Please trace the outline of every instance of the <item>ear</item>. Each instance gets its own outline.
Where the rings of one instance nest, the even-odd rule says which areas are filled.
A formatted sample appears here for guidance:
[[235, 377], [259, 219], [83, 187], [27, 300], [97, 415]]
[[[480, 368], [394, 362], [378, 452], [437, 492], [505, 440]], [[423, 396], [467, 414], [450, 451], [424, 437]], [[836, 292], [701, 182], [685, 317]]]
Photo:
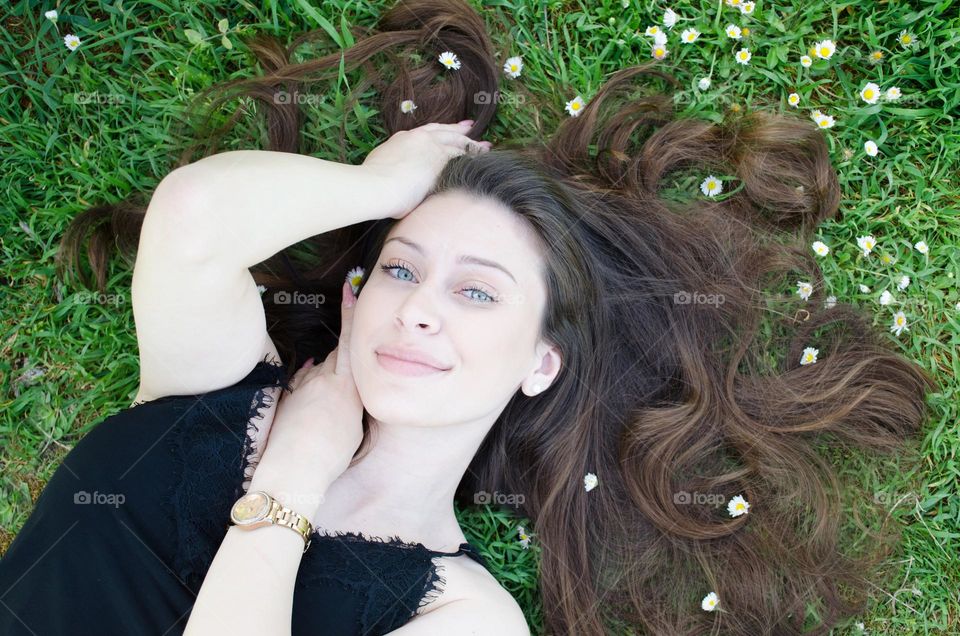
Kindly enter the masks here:
[[537, 367], [523, 380], [522, 389], [527, 396], [536, 396], [549, 388], [560, 371], [562, 364], [562, 359], [558, 346], [542, 341], [537, 346]]

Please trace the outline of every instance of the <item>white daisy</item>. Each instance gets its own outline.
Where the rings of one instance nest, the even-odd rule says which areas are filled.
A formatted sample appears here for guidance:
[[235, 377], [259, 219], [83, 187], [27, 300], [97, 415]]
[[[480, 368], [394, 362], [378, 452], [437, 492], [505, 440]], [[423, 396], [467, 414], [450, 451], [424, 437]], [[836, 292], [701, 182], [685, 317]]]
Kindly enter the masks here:
[[751, 1], [743, 2], [740, 7], [741, 13], [744, 15], [751, 15], [754, 11], [755, 7], [755, 3]]
[[588, 472], [583, 479], [585, 491], [589, 491], [595, 488], [598, 484], [598, 479], [596, 475]]
[[894, 101], [898, 100], [901, 96], [901, 90], [897, 87], [891, 87], [887, 89], [885, 95], [886, 99], [890, 101]]
[[749, 513], [749, 504], [740, 494], [730, 499], [728, 503], [727, 510], [731, 517], [736, 517]]
[[863, 251], [864, 256], [868, 256], [873, 249], [876, 245], [876, 241], [872, 235], [865, 235], [857, 238], [857, 244]]
[[68, 34], [63, 37], [64, 43], [68, 49], [72, 51], [77, 49], [80, 45], [81, 41], [78, 36], [72, 34]]
[[907, 30], [902, 30], [898, 37], [899, 42], [903, 47], [908, 47], [914, 44], [915, 38], [913, 34], [908, 32]]
[[733, 24], [728, 24], [725, 30], [727, 36], [732, 39], [741, 39], [742, 35], [741, 28]]
[[903, 311], [899, 311], [894, 315], [892, 324], [890, 330], [892, 332], [899, 336], [904, 330], [909, 331], [905, 315]]
[[510, 77], [513, 78], [520, 76], [523, 66], [522, 60], [520, 56], [515, 56], [507, 59], [503, 67], [504, 72]]
[[832, 308], [836, 306], [837, 300], [836, 296], [831, 295], [826, 298], [824, 303], [824, 307], [828, 309]]
[[889, 305], [894, 301], [894, 297], [888, 290], [884, 290], [881, 294], [879, 300], [879, 304], [884, 306]]
[[652, 25], [647, 27], [645, 31], [645, 35], [650, 36], [654, 36], [662, 32], [659, 26], [655, 25]]
[[788, 96], [788, 102], [792, 107], [797, 107], [800, 101], [800, 96], [796, 93], [790, 93]]
[[662, 31], [658, 31], [652, 35], [655, 45], [665, 45], [667, 41], [667, 37], [666, 33]]
[[904, 274], [899, 280], [897, 284], [898, 290], [902, 290], [906, 289], [909, 285], [911, 281], [910, 277]]
[[747, 65], [749, 62], [752, 56], [748, 48], [743, 48], [736, 52], [736, 62], [743, 65]]
[[579, 115], [584, 105], [582, 97], [578, 95], [572, 100], [566, 103], [565, 108], [570, 115], [575, 117]]
[[811, 118], [816, 122], [819, 128], [824, 129], [833, 127], [835, 122], [833, 117], [825, 114], [818, 110], [814, 110], [811, 114]]
[[688, 28], [681, 33], [681, 43], [692, 43], [696, 41], [700, 35], [700, 32], [693, 28]]
[[708, 175], [699, 186], [704, 195], [712, 197], [715, 196], [723, 191], [723, 186], [721, 180], [712, 175]]
[[800, 363], [802, 365], [806, 365], [813, 364], [817, 362], [817, 357], [819, 350], [812, 347], [808, 347], [803, 350]]
[[417, 108], [416, 104], [411, 100], [408, 99], [401, 102], [400, 107], [402, 113], [406, 114], [410, 113]]
[[929, 250], [927, 244], [921, 240], [914, 244], [914, 248], [919, 252], [924, 255], [928, 254]]
[[677, 15], [673, 10], [668, 8], [665, 12], [663, 16], [663, 22], [664, 26], [668, 28], [672, 28], [675, 24], [677, 20]]
[[822, 59], [829, 59], [835, 51], [835, 45], [830, 39], [826, 39], [819, 42], [814, 45], [816, 55]]
[[461, 64], [454, 52], [446, 51], [439, 55], [439, 62], [449, 69], [460, 70]]
[[801, 281], [797, 281], [797, 289], [796, 293], [804, 300], [807, 300], [812, 293], [813, 289], [812, 284], [808, 282]]
[[863, 284], [859, 284], [859, 290], [863, 293], [865, 294], [870, 293], [871, 289], [867, 285]]
[[881, 92], [879, 87], [876, 83], [868, 82], [859, 93], [862, 100], [869, 104], [875, 104], [879, 99]]
[[812, 59], [809, 55], [805, 55], [801, 56], [800, 61], [801, 65], [806, 68], [810, 67], [812, 64]]
[[708, 611], [714, 611], [718, 604], [718, 596], [715, 592], [711, 592], [702, 599], [701, 606], [703, 610]]
[[711, 84], [711, 81], [709, 77], [702, 77], [698, 82], [698, 86], [700, 90], [704, 91], [708, 90]]
[[830, 250], [828, 246], [824, 243], [820, 241], [816, 241], [812, 244], [812, 248], [816, 254], [820, 256], [824, 256], [828, 254]]
[[55, 10], [50, 10], [45, 12], [45, 18], [46, 18], [52, 21], [57, 22], [56, 21], [58, 17], [58, 12]]
[[530, 537], [526, 532], [523, 526], [518, 526], [519, 542], [521, 546], [525, 549], [529, 549]]
[[347, 274], [346, 279], [350, 284], [354, 295], [356, 296], [359, 291], [360, 285], [363, 279], [365, 272], [363, 268], [358, 266], [350, 270]]
[[651, 50], [651, 55], [654, 59], [661, 60], [667, 56], [668, 52], [667, 48], [662, 44], [655, 44]]
[[878, 145], [873, 140], [869, 140], [864, 143], [864, 150], [867, 155], [872, 156], [877, 156], [878, 152]]

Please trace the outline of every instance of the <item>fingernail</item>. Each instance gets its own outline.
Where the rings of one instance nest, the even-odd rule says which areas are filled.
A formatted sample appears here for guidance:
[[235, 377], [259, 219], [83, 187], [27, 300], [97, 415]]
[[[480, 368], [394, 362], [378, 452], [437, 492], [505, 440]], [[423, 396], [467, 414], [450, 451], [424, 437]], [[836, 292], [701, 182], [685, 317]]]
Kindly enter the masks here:
[[355, 303], [355, 298], [352, 292], [352, 287], [349, 281], [346, 281], [342, 290], [343, 294], [343, 305], [347, 308], [352, 307]]

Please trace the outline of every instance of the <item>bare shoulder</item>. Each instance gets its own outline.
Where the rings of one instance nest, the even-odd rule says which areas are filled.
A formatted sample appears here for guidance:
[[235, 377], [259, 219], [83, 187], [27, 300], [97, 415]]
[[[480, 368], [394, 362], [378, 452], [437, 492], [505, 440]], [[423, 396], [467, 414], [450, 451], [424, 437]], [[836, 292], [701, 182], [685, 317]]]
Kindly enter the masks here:
[[441, 597], [423, 607], [419, 615], [401, 628], [390, 633], [399, 636], [416, 636], [436, 633], [509, 636], [529, 636], [530, 632], [521, 608], [514, 598], [496, 579], [491, 573], [478, 563], [466, 556], [439, 558], [440, 572], [445, 581]]

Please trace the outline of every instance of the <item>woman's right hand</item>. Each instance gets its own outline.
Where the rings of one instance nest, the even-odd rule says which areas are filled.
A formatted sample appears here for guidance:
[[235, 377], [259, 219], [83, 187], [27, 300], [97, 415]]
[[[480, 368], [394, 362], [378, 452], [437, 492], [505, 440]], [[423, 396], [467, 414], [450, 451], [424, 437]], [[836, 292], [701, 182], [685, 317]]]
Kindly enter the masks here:
[[434, 185], [439, 174], [450, 159], [466, 153], [468, 144], [474, 144], [479, 152], [489, 151], [491, 143], [487, 141], [476, 142], [466, 135], [473, 123], [470, 119], [456, 124], [429, 123], [409, 130], [396, 131], [389, 139], [372, 150], [361, 165], [371, 173], [386, 178], [397, 211], [388, 215], [392, 218], [401, 219], [419, 205]]

